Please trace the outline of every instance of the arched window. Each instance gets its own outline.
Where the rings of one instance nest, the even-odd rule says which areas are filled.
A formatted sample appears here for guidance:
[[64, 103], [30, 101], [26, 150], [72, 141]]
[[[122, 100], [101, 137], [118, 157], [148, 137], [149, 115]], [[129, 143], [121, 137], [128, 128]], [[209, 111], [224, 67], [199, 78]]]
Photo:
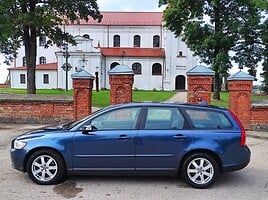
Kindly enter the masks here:
[[161, 64], [157, 63], [155, 63], [154, 65], [153, 63], [152, 70], [152, 75], [162, 75], [162, 68]]
[[87, 39], [90, 39], [90, 36], [88, 34], [84, 34], [83, 37]]
[[156, 35], [154, 36], [153, 37], [153, 47], [160, 47], [160, 36]]
[[185, 76], [181, 75], [177, 75], [179, 76], [176, 76], [175, 83], [175, 89], [178, 90], [185, 90], [185, 82], [186, 80]]
[[26, 58], [25, 55], [22, 59], [22, 66], [26, 66]]
[[120, 36], [119, 35], [115, 35], [113, 38], [113, 46], [116, 47], [120, 47]]
[[46, 57], [42, 56], [39, 58], [39, 64], [46, 64]]
[[112, 69], [118, 65], [120, 64], [116, 62], [114, 62], [110, 65], [110, 69]]
[[134, 38], [134, 47], [140, 47], [141, 37], [139, 35], [135, 35]]
[[142, 67], [140, 63], [133, 63], [132, 65], [132, 69], [135, 75], [136, 74], [142, 74]]

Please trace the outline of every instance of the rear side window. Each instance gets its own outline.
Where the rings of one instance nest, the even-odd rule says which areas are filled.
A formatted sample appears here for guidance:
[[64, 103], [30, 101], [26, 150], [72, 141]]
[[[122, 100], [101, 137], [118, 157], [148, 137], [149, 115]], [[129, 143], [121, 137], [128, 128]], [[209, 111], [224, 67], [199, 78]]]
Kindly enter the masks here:
[[232, 128], [232, 124], [225, 115], [224, 113], [215, 111], [205, 110], [201, 110], [187, 109], [186, 112], [191, 120], [193, 125], [195, 128], [208, 129], [227, 129]]
[[183, 129], [184, 123], [184, 119], [183, 117], [177, 108], [170, 107], [172, 108], [164, 107], [149, 107], [147, 113], [147, 115], [145, 123], [145, 129], [156, 130], [164, 130], [179, 129]]

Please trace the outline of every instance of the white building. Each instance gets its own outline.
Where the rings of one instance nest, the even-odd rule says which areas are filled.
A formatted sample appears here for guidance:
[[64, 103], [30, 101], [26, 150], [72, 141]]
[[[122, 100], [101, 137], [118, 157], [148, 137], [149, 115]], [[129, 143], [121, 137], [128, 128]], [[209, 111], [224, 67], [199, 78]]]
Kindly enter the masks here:
[[[36, 82], [36, 88], [66, 88], [66, 73], [62, 67], [68, 62], [72, 67], [68, 73], [68, 89], [72, 87], [71, 75], [82, 68], [94, 75], [98, 72], [100, 88], [109, 88], [109, 77], [107, 73], [109, 70], [119, 64], [123, 64], [132, 68], [135, 74], [133, 88], [148, 90], [156, 89], [161, 90], [187, 89], [186, 71], [197, 64], [197, 59], [187, 47], [180, 37], [176, 38], [173, 33], [166, 29], [163, 25], [162, 16], [163, 12], [103, 12], [103, 19], [101, 23], [91, 20], [87, 22], [83, 21], [79, 24], [74, 24], [64, 27], [65, 31], [73, 35], [77, 42], [76, 46], [68, 45], [68, 57], [66, 60], [66, 48], [53, 46], [46, 49], [44, 45], [48, 37], [38, 38]], [[27, 75], [25, 64], [24, 47], [18, 51], [18, 55], [14, 63], [14, 67], [9, 68], [10, 72], [11, 88], [26, 88]]]

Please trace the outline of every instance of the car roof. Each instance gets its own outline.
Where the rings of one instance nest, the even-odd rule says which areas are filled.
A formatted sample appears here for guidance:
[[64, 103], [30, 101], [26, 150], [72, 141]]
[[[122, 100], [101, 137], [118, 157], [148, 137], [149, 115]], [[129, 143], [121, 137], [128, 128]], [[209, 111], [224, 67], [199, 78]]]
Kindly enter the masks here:
[[129, 107], [133, 107], [137, 106], [139, 107], [156, 106], [164, 106], [168, 107], [169, 106], [173, 107], [190, 108], [203, 108], [212, 109], [221, 110], [225, 110], [227, 109], [223, 108], [217, 106], [209, 105], [203, 102], [202, 102], [199, 104], [180, 103], [170, 102], [150, 102], [146, 101], [148, 102], [137, 102], [125, 103], [108, 106], [107, 108], [118, 108]]

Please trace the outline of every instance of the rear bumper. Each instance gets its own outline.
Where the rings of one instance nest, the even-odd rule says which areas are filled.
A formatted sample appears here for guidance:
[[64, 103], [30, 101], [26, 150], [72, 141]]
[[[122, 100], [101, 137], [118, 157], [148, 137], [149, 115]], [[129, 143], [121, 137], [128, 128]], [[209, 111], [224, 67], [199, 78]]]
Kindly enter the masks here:
[[239, 170], [244, 168], [249, 164], [251, 156], [251, 152], [249, 148], [247, 147], [249, 146], [245, 146], [244, 148], [243, 146], [243, 151], [242, 151], [243, 153], [239, 152], [241, 153], [240, 157], [242, 158], [239, 163], [235, 163], [227, 165], [225, 165], [222, 167], [222, 171], [225, 172], [227, 172]]

